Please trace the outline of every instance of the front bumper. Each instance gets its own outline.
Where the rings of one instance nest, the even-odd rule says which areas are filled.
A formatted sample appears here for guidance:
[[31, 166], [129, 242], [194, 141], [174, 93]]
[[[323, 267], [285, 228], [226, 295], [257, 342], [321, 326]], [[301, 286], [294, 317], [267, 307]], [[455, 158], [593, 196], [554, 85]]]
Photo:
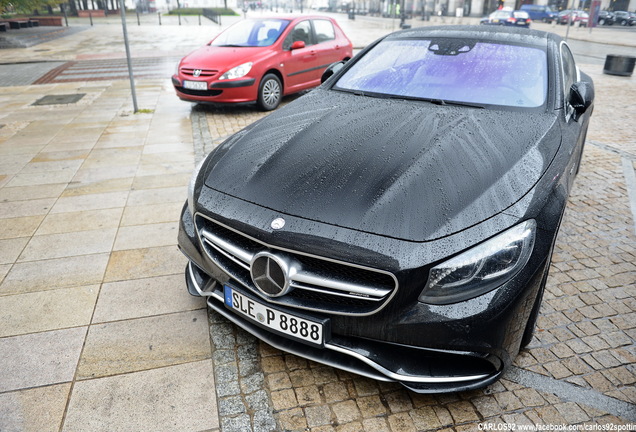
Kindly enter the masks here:
[[207, 86], [207, 90], [194, 90], [183, 88], [183, 79], [173, 74], [172, 82], [178, 97], [183, 100], [198, 102], [229, 103], [240, 103], [255, 102], [257, 99], [257, 86], [256, 79], [252, 78], [248, 78], [235, 80], [219, 81], [206, 82]]
[[207, 303], [209, 307], [248, 332], [276, 348], [316, 362], [380, 381], [396, 381], [413, 391], [421, 393], [436, 393], [469, 390], [486, 386], [499, 379], [503, 371], [502, 366], [498, 369], [484, 356], [477, 353], [433, 350], [361, 338], [355, 338], [333, 335], [323, 349], [311, 346], [276, 334], [240, 316], [224, 306], [224, 297], [221, 284], [208, 277], [190, 261], [186, 268], [186, 281], [189, 292], [194, 295], [207, 297]]
[[[186, 269], [186, 281], [189, 292], [193, 295], [206, 297], [210, 307], [255, 336], [275, 347], [308, 359], [381, 381], [396, 381], [415, 392], [432, 393], [469, 390], [486, 386], [498, 379], [517, 353], [526, 322], [539, 291], [541, 278], [547, 269], [545, 258], [531, 259], [533, 271], [525, 270], [510, 282], [482, 296], [457, 305], [438, 306], [422, 304], [417, 299], [423, 280], [412, 277], [427, 273], [426, 268], [408, 272], [410, 281], [401, 276], [400, 290], [384, 309], [366, 316], [354, 316], [302, 311], [317, 318], [330, 320], [331, 335], [322, 349], [278, 335], [230, 310], [224, 304], [223, 284], [228, 284], [240, 287], [243, 293], [262, 303], [268, 303], [257, 296], [245, 282], [232, 278], [204, 251], [189, 210], [184, 206], [180, 225], [179, 244], [182, 252], [191, 260]], [[538, 257], [543, 256], [551, 244], [539, 241], [536, 248]], [[297, 309], [278, 303], [275, 307], [289, 313], [298, 313]], [[406, 251], [405, 255], [413, 255], [412, 251]]]

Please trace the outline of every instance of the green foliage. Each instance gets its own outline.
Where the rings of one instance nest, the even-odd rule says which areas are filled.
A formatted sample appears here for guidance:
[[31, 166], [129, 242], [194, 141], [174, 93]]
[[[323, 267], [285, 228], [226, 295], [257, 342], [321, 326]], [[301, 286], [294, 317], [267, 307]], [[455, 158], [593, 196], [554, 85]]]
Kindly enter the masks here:
[[[181, 8], [172, 10], [167, 14], [172, 15], [203, 15], [202, 8]], [[210, 9], [214, 12], [220, 15], [229, 16], [234, 16], [239, 15], [235, 11], [231, 9], [217, 8], [205, 8]]]
[[2, 13], [4, 18], [5, 13], [10, 11], [17, 13], [32, 14], [34, 10], [46, 10], [48, 6], [57, 7], [64, 1], [57, 0], [0, 0], [0, 13]]

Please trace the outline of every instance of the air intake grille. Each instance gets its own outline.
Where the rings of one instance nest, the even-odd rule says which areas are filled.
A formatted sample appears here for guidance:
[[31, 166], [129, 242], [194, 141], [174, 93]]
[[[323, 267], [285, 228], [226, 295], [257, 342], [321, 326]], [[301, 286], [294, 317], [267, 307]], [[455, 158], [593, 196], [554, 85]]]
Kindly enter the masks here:
[[[235, 280], [269, 302], [297, 308], [341, 315], [366, 315], [376, 312], [386, 304], [397, 290], [397, 280], [392, 274], [378, 270], [279, 248], [263, 243], [201, 215], [196, 216], [196, 225], [200, 239], [208, 256], [214, 263]], [[290, 278], [291, 291], [281, 297], [271, 298], [258, 291], [251, 279], [250, 268], [253, 256], [261, 252], [267, 252], [298, 264], [298, 269]]]

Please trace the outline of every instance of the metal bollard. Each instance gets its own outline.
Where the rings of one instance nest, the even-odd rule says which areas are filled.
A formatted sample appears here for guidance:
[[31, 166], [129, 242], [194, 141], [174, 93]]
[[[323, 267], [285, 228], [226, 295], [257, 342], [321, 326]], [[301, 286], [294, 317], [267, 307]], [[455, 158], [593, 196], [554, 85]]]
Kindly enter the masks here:
[[160, 27], [161, 25], [161, 12], [158, 12], [158, 17]]
[[138, 26], [140, 26], [140, 16], [138, 10], [136, 13], [137, 18]]
[[182, 14], [178, 13], [178, 18], [179, 26], [181, 26], [181, 15]]
[[89, 11], [89, 15], [90, 25], [93, 26], [92, 13], [93, 12]]

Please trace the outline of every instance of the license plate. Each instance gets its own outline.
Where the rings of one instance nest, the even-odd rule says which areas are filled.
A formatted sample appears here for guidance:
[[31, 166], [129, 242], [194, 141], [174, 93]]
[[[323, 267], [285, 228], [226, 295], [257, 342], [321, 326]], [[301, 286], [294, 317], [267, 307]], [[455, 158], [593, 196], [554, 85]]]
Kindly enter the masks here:
[[247, 318], [253, 322], [267, 328], [299, 340], [309, 343], [313, 345], [324, 346], [324, 323], [306, 319], [299, 316], [279, 311], [254, 300], [246, 296], [229, 286], [225, 285], [224, 290], [225, 306]]
[[184, 80], [183, 83], [184, 88], [195, 90], [207, 90], [207, 82], [201, 81], [192, 81]]
[[524, 21], [517, 21], [517, 23], [515, 24], [520, 25], [524, 25], [527, 23]]

